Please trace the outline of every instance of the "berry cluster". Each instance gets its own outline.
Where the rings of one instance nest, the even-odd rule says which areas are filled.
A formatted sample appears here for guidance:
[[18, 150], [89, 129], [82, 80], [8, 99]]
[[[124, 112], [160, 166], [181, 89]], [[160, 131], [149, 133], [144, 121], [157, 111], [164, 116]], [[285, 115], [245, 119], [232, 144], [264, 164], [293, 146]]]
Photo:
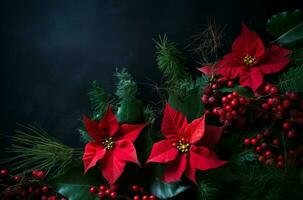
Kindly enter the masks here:
[[218, 90], [225, 82], [227, 87], [233, 87], [234, 84], [233, 81], [228, 81], [226, 82], [222, 81], [218, 82], [212, 83], [209, 87], [205, 89], [202, 97], [202, 101], [206, 108], [206, 114], [211, 115], [218, 116], [221, 123], [228, 125], [236, 124], [238, 128], [244, 127], [246, 123], [246, 119], [245, 115], [247, 108], [246, 108], [250, 101], [248, 98], [239, 95], [237, 91], [234, 91], [230, 93], [223, 93]]
[[113, 185], [109, 187], [108, 187], [105, 185], [101, 185], [98, 187], [92, 186], [89, 188], [89, 192], [92, 193], [94, 193], [98, 195], [99, 199], [107, 199], [105, 198], [112, 199], [116, 199], [117, 195], [117, 189], [118, 189], [117, 185]]
[[33, 171], [31, 176], [18, 176], [20, 175], [13, 176], [9, 174], [8, 170], [2, 169], [0, 172], [0, 199], [7, 200], [23, 199], [24, 200], [28, 199], [39, 200], [66, 200], [68, 199], [59, 194], [55, 192], [55, 190], [50, 186], [42, 182], [45, 176], [45, 172], [38, 170]]
[[152, 195], [146, 194], [144, 188], [137, 185], [133, 185], [132, 184], [131, 189], [133, 192], [134, 193], [133, 200], [155, 200], [157, 199], [156, 196]]

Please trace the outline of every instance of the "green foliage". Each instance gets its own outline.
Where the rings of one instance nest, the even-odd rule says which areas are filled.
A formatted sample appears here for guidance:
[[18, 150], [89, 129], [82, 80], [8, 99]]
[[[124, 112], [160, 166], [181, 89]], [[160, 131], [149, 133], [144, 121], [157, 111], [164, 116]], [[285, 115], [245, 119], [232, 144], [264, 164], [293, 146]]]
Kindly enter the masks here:
[[84, 171], [82, 167], [73, 167], [63, 175], [52, 180], [51, 183], [56, 187], [58, 192], [66, 197], [70, 200], [77, 200], [81, 199], [90, 200], [97, 200], [99, 199], [97, 195], [98, 194], [93, 194], [89, 192], [89, 189], [92, 185], [97, 186], [101, 185], [101, 184], [105, 183], [103, 179], [101, 179], [101, 175], [98, 173], [100, 173], [98, 169], [93, 169], [89, 171], [86, 175], [84, 175]]
[[173, 197], [174, 197], [188, 189], [189, 187], [190, 186], [186, 185], [180, 181], [168, 184], [158, 179], [156, 179], [152, 184], [150, 190], [150, 191], [160, 199], [167, 199]]
[[218, 195], [219, 191], [219, 190], [214, 184], [205, 182], [199, 185], [199, 199], [202, 200], [211, 200], [213, 199]]
[[80, 140], [84, 143], [86, 144], [87, 143], [91, 141], [92, 141], [92, 139], [84, 129], [80, 128], [79, 127], [78, 131], [80, 135]]
[[303, 64], [296, 66], [290, 66], [287, 71], [284, 72], [280, 77], [278, 81], [277, 85], [281, 92], [291, 91], [292, 92], [303, 92]]
[[118, 107], [118, 110], [116, 114], [117, 117], [119, 122], [130, 123], [139, 123], [144, 121], [143, 110], [142, 103], [141, 101], [134, 98], [130, 98], [126, 99], [123, 99]]
[[240, 96], [249, 97], [249, 98], [254, 97], [254, 95], [253, 91], [246, 87], [241, 87], [241, 86], [237, 84], [232, 88], [220, 88], [219, 90], [222, 92], [226, 92], [231, 93], [229, 92], [237, 91]]
[[280, 36], [294, 27], [303, 21], [303, 12], [299, 10], [295, 10], [293, 11], [286, 11], [273, 15], [267, 22], [267, 31], [272, 35], [276, 37], [278, 37]]
[[178, 83], [178, 81], [184, 78], [187, 74], [185, 70], [185, 65], [184, 58], [181, 51], [177, 49], [176, 44], [173, 42], [169, 41], [166, 35], [162, 36], [164, 37], [159, 37], [158, 41], [156, 41], [157, 55], [157, 60], [158, 66], [160, 70], [163, 74], [163, 76], [166, 80], [166, 84], [171, 85]]
[[137, 85], [130, 74], [127, 72], [126, 68], [121, 69], [123, 70], [116, 70], [116, 71], [115, 75], [118, 80], [116, 92], [116, 95], [121, 99], [131, 99], [136, 97], [138, 93], [138, 89]]
[[89, 93], [89, 97], [93, 111], [93, 119], [99, 119], [102, 117], [106, 110], [109, 103], [109, 98], [105, 91], [104, 90], [97, 82], [98, 81], [93, 81], [91, 84], [90, 90]]
[[52, 138], [42, 129], [35, 126], [27, 125], [29, 126], [19, 125], [24, 130], [16, 130], [16, 135], [10, 136], [9, 137], [12, 143], [7, 149], [7, 154], [12, 155], [3, 162], [9, 163], [13, 166], [13, 170], [18, 171], [29, 172], [38, 169], [46, 171], [50, 176], [57, 176], [61, 174], [65, 173], [66, 169], [77, 159], [81, 156], [82, 152], [73, 148], [64, 145], [56, 141]]
[[293, 50], [290, 55], [290, 57], [292, 61], [295, 65], [299, 65], [303, 64], [303, 48], [300, 49], [294, 50]]

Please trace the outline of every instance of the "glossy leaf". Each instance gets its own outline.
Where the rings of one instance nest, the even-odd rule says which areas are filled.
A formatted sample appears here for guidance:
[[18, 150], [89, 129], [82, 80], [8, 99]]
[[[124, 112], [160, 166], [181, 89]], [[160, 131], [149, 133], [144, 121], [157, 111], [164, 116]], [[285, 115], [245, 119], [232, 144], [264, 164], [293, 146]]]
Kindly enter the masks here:
[[183, 192], [187, 190], [190, 187], [187, 185], [185, 185], [180, 181], [168, 184], [158, 179], [151, 184], [151, 188], [150, 189], [151, 193], [155, 195], [160, 199], [166, 199], [174, 197]]
[[120, 123], [135, 123], [142, 122], [144, 118], [143, 119], [143, 115], [142, 110], [143, 112], [142, 103], [142, 102], [134, 98], [129, 98], [131, 99], [126, 99], [122, 100], [119, 107], [116, 115]]
[[229, 93], [235, 91], [237, 91], [240, 96], [249, 97], [253, 97], [254, 95], [254, 94], [251, 89], [244, 87], [239, 86], [241, 85], [236, 85], [232, 88], [223, 88], [219, 89], [219, 91]]

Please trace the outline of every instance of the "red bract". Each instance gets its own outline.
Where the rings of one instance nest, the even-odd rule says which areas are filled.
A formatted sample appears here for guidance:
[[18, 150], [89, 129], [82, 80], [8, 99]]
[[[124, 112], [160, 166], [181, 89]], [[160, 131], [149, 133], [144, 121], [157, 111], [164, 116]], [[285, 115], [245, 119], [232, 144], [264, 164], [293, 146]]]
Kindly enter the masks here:
[[[290, 61], [290, 59], [286, 57], [290, 52], [290, 51], [281, 47], [277, 45], [272, 45], [266, 50], [259, 36], [256, 33], [251, 31], [243, 24], [241, 33], [232, 44], [232, 52], [225, 55], [223, 59], [217, 63], [215, 73], [222, 75], [228, 79], [234, 79], [239, 77], [239, 82], [241, 86], [249, 86], [254, 92], [258, 89], [264, 81], [263, 76], [267, 74], [272, 74], [280, 71], [285, 68]], [[205, 74], [210, 75], [213, 70], [210, 69], [210, 66], [206, 66], [198, 69]]]
[[139, 134], [146, 125], [147, 124], [125, 124], [119, 125], [118, 120], [112, 112], [110, 106], [109, 106], [103, 118], [98, 121], [93, 121], [84, 116], [83, 120], [87, 133], [95, 140], [86, 144], [84, 153], [83, 158], [85, 173], [92, 167], [94, 167], [99, 161], [99, 166], [104, 177], [112, 184], [121, 176], [124, 170], [126, 162], [133, 162], [139, 164], [135, 148], [133, 144]]
[[200, 118], [196, 119], [190, 123], [188, 123], [186, 117], [179, 112], [175, 110], [167, 103], [165, 108], [161, 131], [166, 138], [154, 144], [150, 155], [147, 162], [167, 163], [164, 170], [163, 180], [166, 182], [173, 182], [179, 180], [183, 174], [196, 183], [195, 173], [196, 169], [205, 170], [217, 168], [225, 164], [226, 162], [218, 159], [216, 153], [210, 150], [219, 140], [222, 132], [222, 128], [213, 126], [209, 126], [205, 124], [205, 114]]

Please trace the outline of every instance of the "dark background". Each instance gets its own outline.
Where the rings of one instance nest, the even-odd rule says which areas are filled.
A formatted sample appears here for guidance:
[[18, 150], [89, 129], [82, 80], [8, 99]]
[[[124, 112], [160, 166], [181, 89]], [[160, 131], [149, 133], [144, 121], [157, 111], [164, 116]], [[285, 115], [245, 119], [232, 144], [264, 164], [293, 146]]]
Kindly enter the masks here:
[[[36, 122], [40, 123], [45, 130], [67, 144], [75, 146], [80, 146], [78, 134], [76, 130], [80, 123], [79, 119], [82, 113], [89, 113], [89, 103], [87, 93], [90, 80], [98, 80], [107, 91], [113, 93], [115, 88], [115, 80], [112, 75], [116, 67], [127, 67], [141, 87], [142, 97], [147, 99], [153, 97], [144, 84], [150, 79], [159, 82], [161, 75], [157, 68], [155, 58], [155, 46], [152, 39], [163, 33], [167, 33], [168, 37], [183, 46], [194, 33], [200, 30], [202, 24], [207, 23], [208, 19], [213, 18], [221, 25], [227, 25], [225, 32], [227, 42], [231, 41], [240, 32], [240, 23], [244, 22], [255, 25], [258, 31], [264, 30], [267, 19], [276, 12], [300, 8], [299, 0], [295, 1], [241, 0], [199, 0], [91, 0], [68, 0], [62, 1], [48, 0], [28, 1], [2, 0], [0, 4], [0, 90], [1, 94], [0, 103], [0, 133], [12, 134], [17, 122], [25, 124]], [[192, 67], [198, 67], [196, 63], [192, 61]], [[5, 145], [2, 139], [1, 152]]]

